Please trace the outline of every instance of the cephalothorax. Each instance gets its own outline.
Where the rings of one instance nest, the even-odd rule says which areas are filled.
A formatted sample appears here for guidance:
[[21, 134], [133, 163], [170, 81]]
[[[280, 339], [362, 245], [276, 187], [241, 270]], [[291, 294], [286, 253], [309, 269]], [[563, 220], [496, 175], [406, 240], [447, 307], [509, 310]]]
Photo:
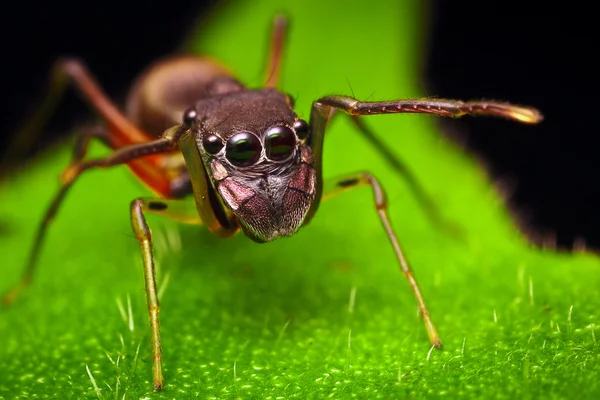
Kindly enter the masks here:
[[[190, 138], [181, 138], [183, 144], [194, 140], [203, 164], [203, 171], [209, 172], [206, 177], [223, 202], [224, 212], [233, 214], [248, 237], [258, 242], [266, 242], [282, 236], [291, 236], [301, 227], [315, 198], [315, 186], [316, 176], [313, 165], [313, 154], [308, 144], [309, 128], [307, 122], [298, 118], [292, 109], [289, 98], [275, 89], [264, 89], [251, 91], [227, 81], [227, 88], [219, 90], [217, 94], [201, 101], [186, 111], [184, 117]], [[183, 151], [188, 163], [193, 161], [195, 151]]]
[[[414, 276], [403, 253], [388, 216], [385, 194], [377, 179], [367, 172], [358, 172], [324, 181], [322, 175], [322, 151], [326, 125], [337, 110], [350, 115], [357, 127], [391, 165], [407, 179], [414, 193], [433, 219], [438, 219], [435, 209], [420, 187], [399, 161], [362, 122], [360, 116], [391, 113], [423, 113], [441, 116], [486, 115], [503, 117], [527, 123], [537, 123], [543, 118], [536, 109], [497, 102], [417, 99], [376, 102], [363, 102], [348, 96], [325, 96], [313, 102], [309, 121], [301, 120], [293, 109], [293, 100], [276, 89], [282, 55], [285, 20], [279, 17], [275, 23], [265, 89], [250, 90], [233, 78], [227, 69], [210, 59], [190, 56], [168, 58], [151, 66], [135, 83], [127, 101], [125, 114], [119, 110], [102, 91], [82, 62], [73, 59], [59, 60], [53, 71], [54, 90], [40, 109], [40, 119], [57, 99], [55, 95], [71, 82], [89, 104], [105, 121], [105, 127], [88, 130], [78, 137], [73, 160], [61, 176], [62, 184], [41, 222], [22, 280], [3, 298], [10, 303], [30, 283], [47, 228], [70, 187], [85, 170], [125, 164], [160, 197], [138, 198], [131, 203], [131, 223], [142, 250], [152, 346], [154, 389], [163, 387], [162, 356], [158, 314], [159, 310], [151, 236], [144, 214], [155, 213], [186, 223], [202, 224], [219, 237], [230, 237], [240, 231], [258, 243], [292, 235], [312, 219], [321, 200], [358, 186], [370, 186], [373, 192], [375, 209], [393, 248], [400, 267], [414, 294], [431, 343], [440, 348], [441, 342]], [[105, 158], [85, 160], [88, 144], [91, 138], [99, 139], [115, 150]]]

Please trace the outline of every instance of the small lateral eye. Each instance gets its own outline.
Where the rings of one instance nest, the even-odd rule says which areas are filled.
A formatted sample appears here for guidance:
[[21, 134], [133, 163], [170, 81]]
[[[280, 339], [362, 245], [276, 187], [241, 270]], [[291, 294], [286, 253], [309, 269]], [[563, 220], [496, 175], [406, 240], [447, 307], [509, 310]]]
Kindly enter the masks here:
[[197, 112], [195, 107], [190, 107], [184, 112], [182, 120], [184, 126], [189, 129], [193, 127], [196, 121], [197, 116]]
[[296, 137], [292, 129], [286, 126], [276, 126], [268, 130], [265, 141], [266, 154], [269, 159], [275, 161], [279, 161], [287, 159], [294, 152], [296, 144]]
[[246, 132], [241, 132], [233, 136], [227, 141], [226, 148], [226, 157], [232, 165], [241, 167], [253, 165], [259, 160], [261, 154], [262, 146], [260, 140], [253, 134]]
[[294, 128], [296, 132], [296, 134], [300, 140], [305, 140], [309, 135], [309, 127], [306, 121], [299, 119], [294, 124]]
[[202, 142], [203, 147], [208, 154], [214, 155], [220, 152], [224, 145], [220, 137], [213, 134], [209, 134], [203, 137]]

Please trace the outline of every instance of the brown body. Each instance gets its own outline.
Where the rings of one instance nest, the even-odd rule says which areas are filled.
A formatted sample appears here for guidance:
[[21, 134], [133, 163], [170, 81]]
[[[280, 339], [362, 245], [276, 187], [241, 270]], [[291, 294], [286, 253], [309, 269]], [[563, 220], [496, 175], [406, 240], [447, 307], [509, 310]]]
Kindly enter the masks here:
[[[407, 179], [417, 198], [432, 217], [436, 217], [433, 206], [408, 170], [363, 123], [357, 116], [393, 113], [420, 113], [454, 117], [466, 115], [493, 115], [529, 123], [538, 123], [543, 118], [537, 110], [499, 102], [413, 99], [378, 102], [363, 102], [349, 96], [324, 96], [313, 102], [309, 122], [299, 119], [288, 96], [276, 90], [282, 54], [285, 20], [278, 17], [275, 24], [265, 88], [250, 90], [235, 79], [226, 68], [208, 58], [185, 56], [164, 59], [151, 66], [134, 84], [123, 113], [105, 94], [82, 62], [73, 59], [59, 60], [53, 72], [54, 90], [40, 108], [39, 115], [42, 121], [54, 107], [56, 95], [69, 84], [73, 84], [90, 106], [105, 121], [105, 128], [86, 132], [78, 138], [72, 162], [62, 174], [60, 188], [46, 212], [40, 225], [21, 281], [4, 296], [3, 301], [9, 304], [30, 283], [47, 229], [73, 183], [87, 170], [125, 164], [160, 198], [141, 197], [133, 200], [130, 207], [132, 229], [141, 246], [150, 325], [154, 389], [162, 389], [163, 383], [158, 297], [151, 234], [145, 213], [159, 214], [179, 221], [204, 225], [217, 236], [230, 237], [241, 229], [252, 241], [263, 242], [292, 235], [313, 217], [321, 200], [360, 186], [368, 186], [372, 189], [374, 207], [395, 254], [401, 271], [410, 284], [432, 345], [440, 348], [441, 342], [415, 278], [400, 246], [387, 212], [388, 206], [383, 189], [377, 179], [367, 172], [356, 172], [324, 182], [322, 176], [323, 142], [327, 123], [337, 110], [350, 115], [358, 128], [398, 173]], [[85, 160], [88, 144], [91, 138], [99, 138], [113, 148], [113, 152], [104, 158]], [[188, 199], [182, 199], [193, 192], [193, 207]], [[40, 127], [42, 122], [35, 122], [31, 126]]]

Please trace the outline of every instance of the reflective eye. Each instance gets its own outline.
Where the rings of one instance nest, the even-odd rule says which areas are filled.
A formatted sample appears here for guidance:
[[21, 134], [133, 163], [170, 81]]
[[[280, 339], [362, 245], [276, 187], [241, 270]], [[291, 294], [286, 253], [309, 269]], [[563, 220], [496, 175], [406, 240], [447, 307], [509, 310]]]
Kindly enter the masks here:
[[260, 158], [262, 146], [259, 140], [254, 134], [243, 132], [235, 135], [228, 140], [226, 146], [226, 157], [233, 165], [242, 167], [243, 166], [249, 166], [255, 164], [258, 160]]
[[197, 116], [197, 112], [195, 107], [191, 107], [185, 111], [183, 115], [183, 125], [188, 129], [193, 127], [196, 121]]
[[267, 133], [265, 141], [266, 150], [266, 154], [269, 159], [276, 161], [287, 159], [295, 151], [296, 139], [293, 130], [285, 126], [277, 126], [270, 129]]
[[294, 123], [294, 128], [299, 139], [301, 140], [305, 140], [309, 135], [309, 127], [306, 121], [300, 119]]
[[219, 153], [223, 147], [223, 143], [220, 137], [216, 135], [212, 134], [207, 134], [209, 135], [204, 136], [202, 140], [202, 144], [205, 151], [212, 155]]

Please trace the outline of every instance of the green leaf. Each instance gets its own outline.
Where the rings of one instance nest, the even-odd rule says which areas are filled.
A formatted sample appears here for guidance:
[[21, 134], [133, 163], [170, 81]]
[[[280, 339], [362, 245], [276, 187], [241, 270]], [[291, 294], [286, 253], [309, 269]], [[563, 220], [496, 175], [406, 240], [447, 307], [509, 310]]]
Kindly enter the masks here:
[[[435, 118], [415, 115], [368, 117], [369, 126], [411, 167], [446, 219], [460, 226], [463, 235], [454, 235], [431, 224], [409, 188], [342, 117], [332, 124], [325, 145], [324, 171], [326, 178], [367, 169], [379, 178], [387, 191], [392, 221], [416, 274], [444, 342], [444, 350], [431, 350], [411, 293], [376, 216], [369, 188], [358, 189], [323, 203], [314, 221], [293, 238], [258, 246], [241, 235], [227, 241], [211, 236], [205, 229], [149, 218], [155, 240], [162, 294], [161, 313], [166, 388], [162, 393], [152, 392], [149, 335], [139, 246], [129, 227], [129, 202], [148, 192], [125, 167], [89, 172], [74, 187], [50, 229], [33, 285], [13, 306], [0, 309], [0, 398], [231, 398], [387, 398], [409, 397], [593, 398], [599, 395], [600, 358], [595, 333], [599, 323], [600, 262], [595, 255], [559, 253], [531, 248], [516, 228], [500, 195], [474, 159], [441, 137]], [[188, 43], [195, 51], [212, 55], [231, 67], [249, 86], [261, 86], [273, 16], [281, 10], [290, 16], [291, 24], [281, 87], [295, 98], [300, 115], [308, 116], [311, 101], [325, 94], [353, 94], [360, 99], [385, 99], [422, 96], [419, 68], [425, 27], [421, 2], [306, 1], [292, 2], [263, 0], [243, 3], [231, 1], [221, 6]], [[0, 220], [6, 229], [0, 240], [2, 255], [1, 292], [18, 280], [39, 220], [57, 186], [57, 176], [68, 162], [70, 149], [66, 145], [29, 166], [2, 186]], [[108, 153], [98, 145], [93, 152], [96, 156]]]

